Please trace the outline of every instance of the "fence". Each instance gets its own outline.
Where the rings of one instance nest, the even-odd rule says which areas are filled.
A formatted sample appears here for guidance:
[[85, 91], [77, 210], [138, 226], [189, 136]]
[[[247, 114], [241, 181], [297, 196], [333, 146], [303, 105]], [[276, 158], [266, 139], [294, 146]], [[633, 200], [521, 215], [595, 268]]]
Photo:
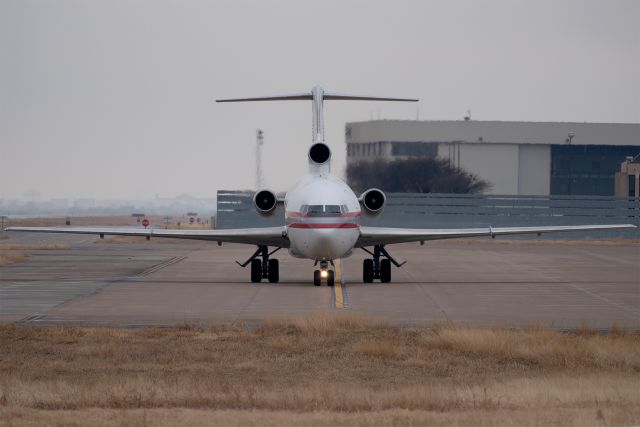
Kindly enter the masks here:
[[[387, 227], [426, 228], [441, 228], [566, 225], [603, 224], [613, 224], [628, 223], [640, 226], [640, 199], [617, 199], [612, 197], [594, 196], [515, 196], [493, 195], [441, 194], [388, 193], [384, 212], [376, 218], [363, 217], [362, 221], [363, 225]], [[274, 215], [268, 218], [261, 217], [255, 210], [252, 204], [253, 193], [241, 192], [219, 191], [218, 196], [218, 213], [217, 224], [218, 228], [240, 228], [284, 225], [283, 210], [278, 210]], [[639, 238], [638, 229], [627, 231], [603, 231], [583, 233], [562, 233], [542, 235], [546, 238], [583, 238], [589, 236], [595, 238], [609, 238], [623, 236], [630, 238]]]

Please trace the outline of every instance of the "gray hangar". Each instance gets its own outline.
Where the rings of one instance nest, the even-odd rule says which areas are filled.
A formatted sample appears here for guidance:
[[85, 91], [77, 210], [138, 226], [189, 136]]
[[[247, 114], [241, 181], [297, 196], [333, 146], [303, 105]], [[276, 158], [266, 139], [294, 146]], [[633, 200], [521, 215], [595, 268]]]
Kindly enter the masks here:
[[640, 124], [547, 122], [465, 121], [429, 121], [373, 120], [346, 124], [347, 164], [383, 158], [388, 160], [422, 156], [447, 158], [453, 165], [461, 167], [491, 183], [490, 194], [518, 195], [590, 195], [613, 196], [615, 175], [627, 157], [636, 157], [640, 152]]

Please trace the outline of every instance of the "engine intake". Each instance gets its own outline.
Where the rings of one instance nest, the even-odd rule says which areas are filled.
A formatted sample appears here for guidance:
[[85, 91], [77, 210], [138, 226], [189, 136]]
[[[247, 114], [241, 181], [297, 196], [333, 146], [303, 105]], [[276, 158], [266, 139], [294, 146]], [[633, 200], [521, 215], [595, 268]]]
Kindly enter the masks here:
[[360, 196], [360, 202], [364, 209], [364, 213], [370, 216], [375, 216], [379, 214], [383, 211], [386, 201], [386, 197], [382, 191], [378, 189], [374, 188], [366, 191]]
[[329, 148], [326, 144], [322, 143], [315, 143], [310, 147], [309, 152], [309, 159], [313, 162], [317, 164], [324, 164], [329, 160], [331, 156], [331, 152]]
[[272, 215], [277, 206], [277, 199], [276, 195], [272, 192], [267, 190], [263, 190], [258, 192], [254, 195], [253, 202], [256, 209], [261, 215], [266, 216]]

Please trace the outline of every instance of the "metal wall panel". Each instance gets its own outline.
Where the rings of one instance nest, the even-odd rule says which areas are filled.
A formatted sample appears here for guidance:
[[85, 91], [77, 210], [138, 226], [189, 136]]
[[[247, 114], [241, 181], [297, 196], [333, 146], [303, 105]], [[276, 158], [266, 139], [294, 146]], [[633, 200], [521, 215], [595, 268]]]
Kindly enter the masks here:
[[491, 186], [486, 192], [493, 194], [518, 194], [518, 144], [495, 144], [491, 145], [456, 143], [440, 144], [438, 155], [444, 158], [448, 158], [453, 165], [460, 167], [471, 173], [478, 175], [482, 179], [488, 181]]
[[551, 154], [550, 146], [546, 145], [518, 145], [518, 187], [517, 194], [522, 195], [543, 195], [545, 196], [550, 194], [550, 176]]

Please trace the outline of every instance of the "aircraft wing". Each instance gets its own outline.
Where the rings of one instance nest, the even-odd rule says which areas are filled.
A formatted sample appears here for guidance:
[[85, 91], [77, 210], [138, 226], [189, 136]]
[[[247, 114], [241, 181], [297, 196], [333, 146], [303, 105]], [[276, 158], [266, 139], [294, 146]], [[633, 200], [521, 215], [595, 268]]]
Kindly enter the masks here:
[[360, 226], [360, 236], [355, 247], [361, 247], [421, 241], [447, 239], [475, 237], [492, 237], [504, 235], [531, 234], [538, 234], [556, 232], [588, 231], [603, 230], [630, 229], [638, 227], [631, 224], [614, 224], [610, 225], [590, 225], [523, 227], [497, 227], [449, 229], [415, 229], [372, 227]]
[[162, 229], [131, 227], [70, 227], [7, 227], [5, 231], [81, 234], [90, 234], [102, 237], [107, 235], [136, 236], [185, 239], [201, 240], [258, 245], [263, 245], [288, 248], [289, 244], [285, 227], [276, 227], [233, 229]]

